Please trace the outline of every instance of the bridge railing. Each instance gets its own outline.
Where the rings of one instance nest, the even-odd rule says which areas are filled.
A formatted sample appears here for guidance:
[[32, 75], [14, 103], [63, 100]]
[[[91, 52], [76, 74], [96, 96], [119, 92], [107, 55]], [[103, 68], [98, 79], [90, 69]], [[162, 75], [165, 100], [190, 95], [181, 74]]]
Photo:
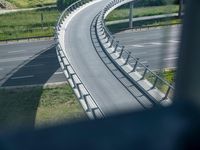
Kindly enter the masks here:
[[109, 30], [105, 24], [105, 19], [109, 13], [110, 12], [115, 8], [116, 8], [126, 3], [133, 1], [134, 0], [114, 0], [108, 4], [104, 9], [99, 16], [98, 22], [100, 25], [100, 32], [101, 30], [102, 34], [100, 34], [105, 36], [104, 39], [107, 39], [107, 43], [110, 43], [110, 47], [114, 47], [114, 51], [111, 53], [118, 53], [118, 59], [124, 58], [124, 65], [126, 65], [128, 64], [133, 67], [131, 72], [134, 72], [138, 70], [138, 68], [139, 68], [141, 76], [141, 80], [145, 79], [147, 75], [152, 77], [154, 79], [151, 89], [153, 89], [157, 87], [158, 83], [160, 83], [165, 86], [167, 87], [162, 98], [163, 101], [169, 97], [169, 94], [172, 95], [174, 90], [174, 87], [171, 85], [165, 80], [159, 76], [149, 68], [150, 67], [146, 65], [141, 62], [139, 58], [134, 58], [136, 57], [132, 56], [130, 51], [125, 49], [125, 47], [118, 42]]
[[56, 32], [55, 33], [55, 40], [58, 40], [57, 46], [56, 49], [59, 62], [62, 69], [66, 77], [76, 96], [83, 107], [83, 108], [90, 119], [94, 119], [106, 117], [94, 100], [93, 96], [90, 93], [84, 85], [80, 78], [79, 77], [76, 73], [75, 70], [68, 60], [68, 58], [66, 54], [64, 49], [63, 49], [59, 40], [59, 34], [61, 27], [62, 26], [65, 19], [74, 11], [78, 8], [91, 1], [93, 0], [78, 0], [65, 9], [58, 20], [58, 22], [55, 28]]

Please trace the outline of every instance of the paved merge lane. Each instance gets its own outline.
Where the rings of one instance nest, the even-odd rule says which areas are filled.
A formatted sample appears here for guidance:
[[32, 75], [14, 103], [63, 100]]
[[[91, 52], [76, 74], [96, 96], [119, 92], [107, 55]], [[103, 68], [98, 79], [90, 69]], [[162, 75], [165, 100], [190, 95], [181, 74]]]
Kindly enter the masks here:
[[48, 48], [53, 44], [52, 40], [48, 41], [37, 41], [25, 43], [2, 44], [0, 46], [0, 86], [16, 86], [31, 85], [40, 84], [53, 83], [62, 82], [66, 81], [66, 80], [60, 68], [55, 50], [55, 48], [47, 49]]
[[132, 31], [127, 31], [118, 33], [115, 35], [122, 45], [125, 45], [126, 49], [130, 51], [131, 51], [133, 56], [141, 58], [141, 62], [145, 64], [149, 64], [151, 69], [153, 70], [157, 70], [161, 68], [175, 68], [176, 66], [176, 62], [178, 58], [177, 55], [178, 50], [178, 46], [180, 42], [180, 30], [181, 26], [173, 26], [171, 27], [163, 27], [159, 29], [153, 29], [142, 31], [136, 31], [138, 32]]
[[[50, 83], [67, 82], [60, 68], [55, 51], [55, 49], [51, 49], [41, 52], [52, 45], [53, 41], [49, 41], [38, 41], [21, 43], [5, 44], [0, 44], [0, 86], [10, 86], [29, 85]], [[149, 64], [151, 69], [156, 70], [160, 68], [172, 68], [176, 67], [177, 53], [178, 43], [179, 45], [180, 26], [174, 26], [172, 27], [165, 27], [158, 29], [153, 29], [142, 31], [136, 31], [138, 32], [130, 31], [120, 32], [115, 35], [120, 42], [126, 46], [126, 48], [130, 50], [135, 57], [139, 57], [144, 64]], [[77, 36], [81, 35], [77, 32]]]
[[90, 27], [93, 20], [98, 13], [105, 5], [109, 1], [105, 0], [96, 3], [86, 8], [80, 12], [74, 17], [73, 17], [68, 26], [65, 32], [65, 44], [66, 52], [69, 58], [70, 62], [74, 68], [76, 72], [95, 100], [98, 105], [106, 115], [115, 112], [119, 112], [131, 109], [139, 109], [143, 108], [137, 100], [119, 81], [104, 64], [98, 55], [92, 43], [90, 33]]

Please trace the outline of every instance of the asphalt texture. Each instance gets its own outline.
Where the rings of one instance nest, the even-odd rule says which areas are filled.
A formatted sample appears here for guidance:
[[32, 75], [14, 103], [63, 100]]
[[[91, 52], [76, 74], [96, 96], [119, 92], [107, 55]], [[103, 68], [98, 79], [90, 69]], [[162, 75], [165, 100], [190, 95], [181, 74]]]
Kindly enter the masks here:
[[32, 85], [43, 85], [47, 83], [59, 83], [65, 81], [66, 81], [66, 79], [60, 68], [59, 61], [58, 63], [56, 52], [54, 47], [50, 48], [54, 42], [55, 41], [50, 40], [48, 41], [44, 41], [22, 42], [7, 44], [0, 44], [0, 86], [3, 87], [17, 86]]
[[165, 68], [176, 68], [176, 64], [178, 57], [178, 51], [180, 42], [181, 26], [179, 25], [177, 26], [170, 26], [158, 28], [144, 29], [146, 30], [140, 31], [130, 30], [118, 33], [115, 35], [117, 40], [120, 41], [120, 44], [125, 46], [125, 49], [131, 52], [133, 57], [140, 58], [140, 61], [144, 64], [149, 65], [150, 69], [155, 70], [157, 70]]
[[108, 1], [107, 0], [103, 0], [89, 6], [81, 11], [72, 18], [69, 23], [66, 29], [61, 31], [65, 33], [64, 44], [65, 42], [65, 50], [69, 60], [75, 71], [82, 81], [83, 83], [95, 100], [100, 109], [103, 111], [106, 116], [116, 112], [118, 113], [130, 110], [134, 110], [143, 109], [142, 105], [138, 101], [126, 88], [111, 72], [105, 65], [97, 53], [93, 44], [92, 44], [90, 32], [91, 23], [100, 10], [102, 10]]

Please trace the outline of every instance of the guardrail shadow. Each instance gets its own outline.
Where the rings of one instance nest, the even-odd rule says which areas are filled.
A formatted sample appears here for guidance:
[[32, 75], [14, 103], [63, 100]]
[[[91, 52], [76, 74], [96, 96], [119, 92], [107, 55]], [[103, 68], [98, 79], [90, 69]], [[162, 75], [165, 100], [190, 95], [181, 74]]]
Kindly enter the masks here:
[[[1, 129], [13, 129], [20, 128], [26, 126], [32, 128], [34, 128], [37, 109], [40, 101], [41, 95], [43, 91], [43, 86], [38, 86], [40, 87], [36, 87], [28, 88], [27, 87], [16, 89], [5, 89], [7, 90], [1, 89], [0, 92], [0, 132], [4, 130]], [[42, 52], [29, 61], [20, 66], [19, 68], [12, 72], [9, 78], [3, 83], [2, 87], [7, 87], [15, 85], [16, 86], [35, 84], [42, 84], [46, 83], [49, 79], [60, 67], [57, 58], [55, 47], [49, 49]], [[33, 75], [33, 77], [27, 78], [16, 78], [29, 73]], [[42, 64], [44, 65], [37, 65]]]

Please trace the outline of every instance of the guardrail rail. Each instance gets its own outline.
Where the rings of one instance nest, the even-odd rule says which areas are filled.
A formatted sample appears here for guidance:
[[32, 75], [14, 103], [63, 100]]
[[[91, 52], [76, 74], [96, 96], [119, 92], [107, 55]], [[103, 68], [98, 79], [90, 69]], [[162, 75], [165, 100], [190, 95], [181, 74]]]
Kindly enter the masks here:
[[[105, 19], [110, 12], [116, 8], [122, 5], [134, 1], [132, 0], [113, 0], [108, 4], [100, 14], [98, 17], [96, 24], [96, 32], [98, 40], [100, 44], [106, 53], [109, 57], [118, 67], [130, 80], [138, 85], [147, 95], [151, 97], [155, 100], [164, 103], [162, 104], [167, 104], [171, 103], [171, 98], [170, 100], [169, 95], [173, 95], [172, 94], [174, 90], [174, 87], [155, 73], [155, 72], [151, 71], [147, 66], [140, 62], [139, 58], [136, 58], [132, 56], [130, 51], [125, 49], [125, 47], [118, 42], [106, 26], [105, 23]], [[157, 88], [156, 87], [159, 82], [168, 87], [165, 93], [163, 93]], [[152, 84], [144, 78], [148, 75], [146, 74], [152, 75], [154, 79], [153, 84]], [[140, 71], [137, 71], [139, 67]]]
[[95, 102], [93, 97], [84, 85], [83, 83], [68, 60], [68, 59], [59, 41], [59, 32], [63, 24], [64, 20], [72, 14], [75, 10], [88, 3], [89, 2], [93, 1], [91, 0], [78, 0], [65, 9], [61, 15], [55, 28], [56, 30], [55, 39], [58, 40], [58, 44], [56, 50], [57, 48], [57, 53], [60, 65], [71, 87], [72, 87], [75, 94], [82, 106], [89, 118], [92, 119], [102, 118], [106, 116], [104, 114], [99, 107]]

